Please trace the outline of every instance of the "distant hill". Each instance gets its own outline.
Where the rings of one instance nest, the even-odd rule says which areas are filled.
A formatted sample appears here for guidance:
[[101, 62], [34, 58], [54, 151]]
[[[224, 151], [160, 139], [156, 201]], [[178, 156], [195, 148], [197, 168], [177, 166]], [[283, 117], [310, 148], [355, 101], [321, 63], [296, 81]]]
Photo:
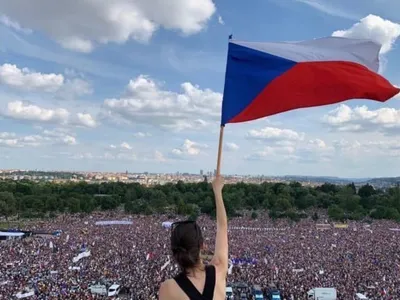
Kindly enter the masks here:
[[287, 176], [275, 177], [287, 181], [309, 182], [318, 183], [330, 183], [340, 185], [345, 185], [353, 182], [358, 186], [366, 184], [370, 184], [378, 188], [382, 188], [389, 187], [400, 184], [400, 177], [391, 177], [369, 178], [343, 178], [331, 176], [313, 176], [291, 175], [285, 175]]
[[307, 181], [319, 183], [326, 183], [341, 184], [345, 184], [353, 182], [356, 183], [360, 183], [367, 182], [372, 179], [370, 178], [343, 178], [331, 176], [312, 176], [292, 175], [288, 175], [281, 177], [282, 178], [289, 181], [294, 181], [305, 182]]
[[396, 184], [400, 184], [400, 177], [383, 177], [381, 178], [374, 178], [369, 180], [368, 183], [373, 184], [379, 184], [384, 182], [387, 183]]

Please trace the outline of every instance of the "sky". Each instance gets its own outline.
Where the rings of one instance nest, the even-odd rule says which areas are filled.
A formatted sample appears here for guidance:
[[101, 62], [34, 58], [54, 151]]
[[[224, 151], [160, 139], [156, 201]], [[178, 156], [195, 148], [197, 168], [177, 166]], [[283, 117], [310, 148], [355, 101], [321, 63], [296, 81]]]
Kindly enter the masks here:
[[[250, 1], [208, 0], [118, 0], [112, 1], [60, 0], [0, 1], [0, 169], [22, 169], [131, 172], [195, 172], [215, 170], [221, 108], [229, 34], [241, 41], [297, 41], [329, 36], [339, 36], [371, 39], [382, 44], [380, 72], [394, 85], [400, 85], [400, 51], [397, 40], [400, 35], [400, 2], [396, 0], [254, 0]], [[291, 111], [255, 121], [237, 124], [227, 124], [224, 136], [222, 174], [302, 175], [352, 177], [399, 176], [400, 164], [400, 96], [385, 103], [359, 100], [348, 101], [335, 105]]]

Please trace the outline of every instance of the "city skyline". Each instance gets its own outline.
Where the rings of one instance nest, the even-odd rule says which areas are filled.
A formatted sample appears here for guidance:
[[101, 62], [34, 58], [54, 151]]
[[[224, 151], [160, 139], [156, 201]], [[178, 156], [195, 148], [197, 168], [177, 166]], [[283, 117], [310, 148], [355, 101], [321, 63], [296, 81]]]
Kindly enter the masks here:
[[[164, 14], [156, 14], [154, 7], [158, 1], [147, 0], [145, 4], [130, 0], [123, 0], [113, 3], [93, 3], [61, 1], [59, 7], [43, 7], [38, 2], [34, 7], [21, 0], [1, 4], [0, 27], [0, 99], [0, 169], [43, 169], [115, 172], [128, 170], [132, 172], [171, 173], [177, 172], [197, 174], [201, 170], [215, 170], [228, 36], [233, 33], [234, 38], [252, 41], [277, 41], [309, 39], [331, 35], [358, 38], [369, 38], [383, 45], [381, 53], [381, 73], [394, 84], [400, 85], [400, 52], [396, 43], [400, 34], [400, 17], [395, 13], [400, 7], [395, 0], [368, 3], [358, 0], [351, 6], [340, 0], [332, 4], [326, 0], [255, 1], [251, 6], [226, 1], [196, 0], [171, 0], [169, 7], [157, 7]], [[330, 106], [297, 110], [248, 123], [227, 125], [225, 131], [222, 173], [274, 176], [295, 175], [354, 178], [396, 177], [400, 168], [400, 106], [398, 98], [385, 103], [358, 100]], [[73, 18], [66, 13], [71, 9], [78, 12]]]
[[[82, 175], [101, 174], [106, 175], [108, 174], [122, 176], [175, 176], [196, 176], [200, 178], [210, 177], [209, 178], [215, 177], [216, 169], [212, 170], [198, 170], [198, 172], [173, 171], [167, 172], [159, 172], [137, 171], [128, 171], [130, 170], [120, 171], [116, 170], [112, 171], [81, 170], [66, 170], [44, 169], [0, 169], [0, 180], [2, 175], [18, 173], [26, 174], [20, 176], [27, 176], [26, 173], [31, 173], [37, 176], [42, 173], [55, 175], [56, 174], [78, 174]], [[360, 182], [375, 179], [390, 179], [397, 180], [400, 176], [365, 177], [355, 177], [333, 176], [328, 174], [312, 175], [290, 174], [277, 175], [275, 174], [258, 174], [234, 173], [230, 174], [221, 174], [226, 177], [249, 178], [290, 178], [319, 179], [330, 179], [334, 180], [336, 179], [348, 181], [355, 180]]]

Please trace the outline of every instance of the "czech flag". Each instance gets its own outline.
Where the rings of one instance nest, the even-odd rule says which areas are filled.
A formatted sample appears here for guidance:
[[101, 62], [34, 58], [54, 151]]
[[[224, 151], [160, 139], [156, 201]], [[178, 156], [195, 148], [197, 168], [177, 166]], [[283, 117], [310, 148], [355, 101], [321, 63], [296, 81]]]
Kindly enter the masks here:
[[379, 67], [379, 53], [381, 46], [369, 40], [353, 39], [334, 37], [328, 37], [309, 41], [273, 43], [243, 42], [230, 40], [229, 45], [222, 111], [221, 124], [244, 122], [299, 108], [318, 106], [332, 104], [351, 99], [368, 99], [383, 102], [393, 97], [400, 91], [378, 73]]

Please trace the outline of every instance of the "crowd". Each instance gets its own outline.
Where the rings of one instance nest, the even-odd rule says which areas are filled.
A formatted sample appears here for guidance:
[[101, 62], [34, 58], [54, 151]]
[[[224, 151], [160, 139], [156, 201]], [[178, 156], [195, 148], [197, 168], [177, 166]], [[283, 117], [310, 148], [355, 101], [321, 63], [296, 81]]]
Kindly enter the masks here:
[[[159, 283], [180, 271], [170, 259], [169, 240], [169, 230], [162, 226], [163, 221], [176, 221], [165, 216], [126, 216], [115, 213], [81, 217], [65, 216], [49, 221], [25, 223], [22, 229], [45, 232], [63, 231], [60, 235], [34, 235], [21, 240], [9, 240], [0, 242], [0, 299], [10, 299], [25, 288], [32, 288], [36, 294], [26, 299], [102, 299], [102, 296], [92, 295], [88, 289], [90, 284], [106, 279], [126, 287], [126, 299], [156, 299]], [[351, 300], [358, 291], [373, 299], [400, 299], [400, 231], [393, 230], [398, 224], [387, 221], [375, 221], [369, 225], [359, 222], [349, 222], [347, 228], [337, 228], [327, 225], [317, 225], [325, 221], [302, 220], [298, 224], [283, 220], [273, 221], [262, 215], [256, 220], [245, 217], [229, 220], [229, 251], [232, 264], [229, 271], [228, 282], [244, 282], [251, 285], [256, 284], [266, 287], [272, 283], [278, 287], [284, 299], [306, 299], [308, 290], [318, 287], [333, 287], [337, 289], [339, 299]], [[204, 231], [206, 254], [212, 252], [214, 245], [215, 221], [203, 216], [197, 219]], [[99, 220], [123, 220], [131, 219], [132, 225], [116, 225], [104, 226], [94, 224]], [[74, 263], [72, 259], [82, 251], [90, 251], [90, 255]]]

